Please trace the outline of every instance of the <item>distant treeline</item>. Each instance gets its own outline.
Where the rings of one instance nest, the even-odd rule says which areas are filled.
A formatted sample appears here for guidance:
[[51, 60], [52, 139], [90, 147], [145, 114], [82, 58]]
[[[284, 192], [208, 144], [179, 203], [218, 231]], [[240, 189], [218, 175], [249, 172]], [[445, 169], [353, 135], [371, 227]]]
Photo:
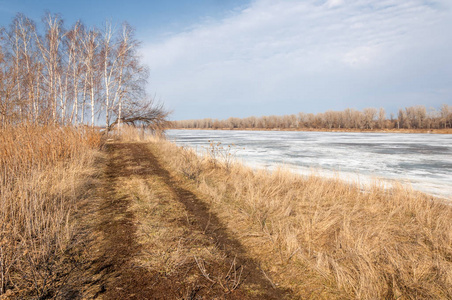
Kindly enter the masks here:
[[207, 129], [219, 129], [223, 128], [234, 129], [299, 129], [303, 128], [320, 129], [360, 129], [364, 130], [381, 129], [431, 129], [452, 128], [452, 106], [443, 103], [439, 110], [435, 109], [431, 109], [427, 110], [425, 106], [420, 105], [399, 109], [397, 116], [391, 114], [389, 120], [384, 109], [366, 108], [361, 111], [348, 108], [343, 111], [335, 111], [329, 110], [323, 113], [314, 114], [301, 112], [297, 114], [278, 116], [274, 115], [258, 117], [236, 118], [232, 117], [225, 120], [221, 120], [208, 118], [197, 120], [172, 121], [174, 128]]

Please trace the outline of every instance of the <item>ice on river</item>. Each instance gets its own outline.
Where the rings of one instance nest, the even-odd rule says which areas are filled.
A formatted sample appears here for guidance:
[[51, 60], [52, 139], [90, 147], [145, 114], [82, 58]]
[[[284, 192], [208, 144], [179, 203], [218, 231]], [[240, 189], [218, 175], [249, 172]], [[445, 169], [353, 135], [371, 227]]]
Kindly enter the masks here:
[[188, 130], [187, 130], [168, 130], [167, 137], [178, 144], [195, 148], [201, 151], [209, 146], [209, 141], [221, 142], [225, 146], [235, 144], [236, 156], [248, 165], [256, 167], [274, 168], [283, 165], [303, 174], [310, 174], [313, 170], [323, 176], [339, 176], [344, 179], [362, 183], [367, 183], [375, 179], [390, 180], [396, 180], [409, 184], [415, 189], [437, 196], [452, 199], [452, 135], [422, 134], [370, 133], [307, 132], [261, 131]]

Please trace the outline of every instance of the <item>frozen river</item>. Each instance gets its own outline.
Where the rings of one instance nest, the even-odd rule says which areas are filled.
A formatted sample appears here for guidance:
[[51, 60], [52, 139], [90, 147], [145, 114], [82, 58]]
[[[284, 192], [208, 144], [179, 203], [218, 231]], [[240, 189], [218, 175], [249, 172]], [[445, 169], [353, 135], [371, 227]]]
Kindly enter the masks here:
[[280, 165], [284, 165], [302, 174], [308, 174], [313, 171], [323, 176], [334, 176], [338, 174], [344, 179], [366, 183], [373, 179], [396, 180], [409, 184], [415, 189], [438, 196], [452, 199], [452, 135], [422, 134], [353, 133], [318, 132], [249, 131], [195, 130], [167, 130], [168, 139], [178, 144], [192, 147], [201, 152], [209, 146], [209, 140], [220, 142], [225, 146], [234, 144], [237, 151], [236, 157], [251, 166], [258, 167], [273, 168]]

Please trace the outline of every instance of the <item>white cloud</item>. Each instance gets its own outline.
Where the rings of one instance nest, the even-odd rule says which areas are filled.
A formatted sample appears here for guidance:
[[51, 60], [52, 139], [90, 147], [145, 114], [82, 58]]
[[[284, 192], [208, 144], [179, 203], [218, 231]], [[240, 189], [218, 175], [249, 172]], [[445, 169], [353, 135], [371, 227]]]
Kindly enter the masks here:
[[[417, 66], [425, 68], [451, 68], [450, 34], [441, 26], [450, 25], [450, 11], [444, 6], [433, 6], [421, 0], [396, 1], [350, 0], [307, 1], [283, 0], [276, 1], [256, 0], [247, 8], [234, 15], [224, 19], [196, 25], [187, 31], [176, 34], [156, 44], [148, 44], [144, 50], [145, 58], [150, 66], [152, 90], [162, 97], [176, 112], [175, 118], [203, 117], [202, 111], [190, 116], [190, 107], [198, 105], [211, 113], [219, 102], [232, 104], [230, 111], [219, 112], [212, 117], [245, 114], [267, 114], [277, 108], [277, 113], [288, 113], [292, 110], [302, 111], [336, 109], [346, 106], [379, 105], [374, 103], [366, 103], [366, 93], [372, 94], [368, 101], [375, 101], [375, 91], [388, 90], [383, 84], [409, 90], [398, 90], [396, 94], [413, 94], [418, 87], [409, 86], [414, 79], [411, 68]], [[427, 55], [436, 50], [437, 57], [419, 59], [419, 55]], [[249, 111], [234, 112], [233, 106], [249, 107]], [[259, 104], [254, 113], [250, 108]], [[382, 92], [381, 97], [391, 98]], [[428, 101], [442, 101], [436, 98]]]
[[359, 46], [359, 47], [352, 49], [345, 54], [343, 60], [345, 63], [352, 67], [366, 67], [374, 63], [377, 63], [377, 58], [381, 55], [379, 52], [378, 46]]
[[326, 6], [329, 8], [334, 8], [340, 6], [344, 4], [344, 0], [329, 0], [326, 2]]

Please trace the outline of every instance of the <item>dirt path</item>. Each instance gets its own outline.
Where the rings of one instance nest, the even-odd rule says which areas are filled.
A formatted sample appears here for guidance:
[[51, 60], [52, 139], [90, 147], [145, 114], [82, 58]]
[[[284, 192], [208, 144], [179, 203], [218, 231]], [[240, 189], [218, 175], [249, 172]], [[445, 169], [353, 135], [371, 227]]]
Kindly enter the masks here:
[[79, 267], [73, 274], [69, 291], [63, 294], [63, 298], [84, 299], [154, 299], [153, 292], [150, 288], [152, 284], [152, 275], [149, 271], [135, 264], [133, 258], [140, 253], [141, 249], [135, 238], [136, 227], [133, 213], [129, 210], [130, 199], [118, 194], [118, 179], [132, 174], [125, 166], [130, 165], [143, 165], [142, 177], [152, 170], [145, 168], [144, 157], [139, 155], [133, 157], [125, 156], [124, 153], [129, 151], [127, 145], [119, 144], [106, 144], [106, 158], [98, 163], [99, 167], [104, 168], [103, 173], [97, 187], [97, 197], [94, 197], [90, 203], [85, 203], [81, 208], [80, 220], [86, 233], [81, 239], [88, 240], [82, 244], [78, 254], [80, 262]]
[[[263, 272], [256, 261], [249, 257], [239, 242], [230, 235], [218, 217], [209, 211], [209, 206], [180, 184], [160, 163], [147, 145], [140, 143], [110, 143], [106, 147], [107, 156], [104, 163], [105, 168], [98, 193], [98, 199], [93, 202], [85, 215], [87, 226], [91, 228], [91, 240], [84, 253], [90, 258], [81, 264], [72, 293], [65, 293], [66, 297], [77, 299], [245, 299], [279, 299], [290, 298], [291, 293], [278, 289]], [[137, 225], [139, 221], [131, 206], [134, 199], [122, 190], [123, 180], [131, 177], [154, 182], [159, 180], [164, 188], [171, 192], [184, 210], [186, 215], [175, 218], [179, 227], [183, 227], [184, 235], [186, 242], [185, 247], [209, 247], [220, 253], [216, 257], [222, 257], [221, 261], [213, 259], [204, 261], [193, 256], [187, 257], [182, 264], [177, 265], [169, 272], [165, 272], [138, 264], [136, 257], [142, 257], [148, 253], [160, 253], [155, 249], [142, 249], [146, 247], [158, 247], [151, 243], [144, 245], [137, 240]], [[195, 233], [203, 237], [200, 239], [187, 238]], [[166, 226], [160, 221], [160, 226]]]

